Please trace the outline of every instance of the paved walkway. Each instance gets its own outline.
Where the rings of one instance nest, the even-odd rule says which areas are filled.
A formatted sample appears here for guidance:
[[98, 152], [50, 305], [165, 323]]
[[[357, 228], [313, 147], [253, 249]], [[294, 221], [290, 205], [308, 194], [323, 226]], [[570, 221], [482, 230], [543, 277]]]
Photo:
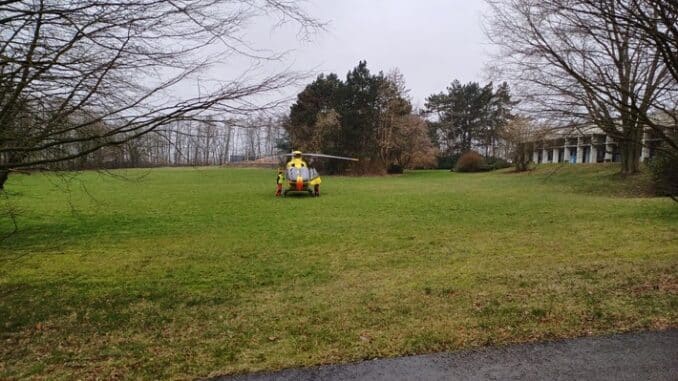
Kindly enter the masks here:
[[590, 337], [554, 342], [518, 345], [469, 351], [373, 360], [351, 364], [325, 366], [302, 369], [290, 369], [274, 373], [263, 373], [215, 378], [220, 381], [288, 381], [323, 380], [452, 380], [678, 380], [678, 328], [669, 331], [632, 333], [601, 337]]

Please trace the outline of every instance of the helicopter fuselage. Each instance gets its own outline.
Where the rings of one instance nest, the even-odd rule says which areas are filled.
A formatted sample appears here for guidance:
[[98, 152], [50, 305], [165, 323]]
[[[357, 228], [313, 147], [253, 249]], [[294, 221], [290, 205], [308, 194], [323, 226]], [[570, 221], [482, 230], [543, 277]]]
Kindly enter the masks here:
[[292, 157], [288, 162], [286, 166], [287, 169], [285, 174], [288, 185], [288, 191], [311, 192], [314, 187], [322, 183], [320, 176], [315, 168], [309, 167], [306, 161], [301, 158], [296, 157]]
[[317, 153], [310, 153], [304, 154], [300, 151], [296, 150], [283, 156], [290, 157], [286, 165], [285, 177], [288, 187], [283, 194], [286, 195], [289, 191], [296, 192], [306, 192], [317, 197], [320, 195], [319, 188], [322, 181], [316, 169], [308, 166], [308, 164], [303, 158], [304, 156], [308, 157], [317, 158], [334, 159], [352, 161], [357, 162], [357, 158], [344, 157]]

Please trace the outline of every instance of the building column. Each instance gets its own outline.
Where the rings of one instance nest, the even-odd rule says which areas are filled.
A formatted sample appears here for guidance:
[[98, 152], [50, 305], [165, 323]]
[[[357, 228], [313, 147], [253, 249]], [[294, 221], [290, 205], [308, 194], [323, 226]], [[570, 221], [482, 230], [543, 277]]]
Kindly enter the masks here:
[[597, 146], [596, 146], [594, 141], [592, 137], [590, 149], [590, 158], [589, 162], [592, 163], [597, 163]]
[[607, 162], [612, 161], [612, 146], [613, 140], [610, 136], [606, 135], [605, 138], [605, 156], [604, 160]]
[[536, 164], [538, 164], [538, 151], [535, 146], [535, 149], [533, 151], [533, 159], [532, 161]]
[[548, 163], [548, 150], [545, 148], [543, 148], [542, 151], [542, 162], [544, 163]]
[[558, 163], [559, 162], [558, 153], [558, 148], [553, 148], [552, 151], [553, 158], [552, 162], [554, 163]]
[[583, 139], [582, 137], [578, 137], [577, 140], [577, 152], [576, 163], [578, 163], [578, 164], [583, 162], [583, 144], [582, 146]]
[[570, 149], [568, 146], [568, 140], [566, 139], [564, 143], [564, 153], [563, 160], [565, 163], [569, 163], [570, 161]]

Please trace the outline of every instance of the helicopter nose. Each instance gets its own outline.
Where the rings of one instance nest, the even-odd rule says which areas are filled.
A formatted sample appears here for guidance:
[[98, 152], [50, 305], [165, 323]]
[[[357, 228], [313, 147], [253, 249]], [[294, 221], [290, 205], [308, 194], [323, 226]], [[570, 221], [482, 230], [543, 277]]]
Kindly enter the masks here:
[[302, 176], [297, 176], [296, 183], [296, 190], [298, 191], [302, 191], [303, 189], [303, 180]]

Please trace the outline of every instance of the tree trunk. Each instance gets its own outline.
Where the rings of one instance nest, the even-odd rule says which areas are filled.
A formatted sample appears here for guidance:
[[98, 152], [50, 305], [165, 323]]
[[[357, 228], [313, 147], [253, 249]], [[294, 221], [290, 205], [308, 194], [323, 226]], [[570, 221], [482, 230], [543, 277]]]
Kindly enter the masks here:
[[640, 171], [640, 159], [642, 148], [642, 139], [643, 129], [637, 126], [633, 126], [626, 129], [625, 139], [621, 141], [619, 146], [621, 157], [621, 175], [629, 175], [637, 173]]
[[640, 146], [637, 144], [629, 142], [621, 144], [620, 148], [621, 158], [621, 165], [622, 163], [621, 173], [624, 175], [628, 175], [637, 173], [640, 169]]
[[0, 190], [4, 190], [4, 185], [7, 180], [9, 175], [9, 171], [7, 170], [0, 170]]

